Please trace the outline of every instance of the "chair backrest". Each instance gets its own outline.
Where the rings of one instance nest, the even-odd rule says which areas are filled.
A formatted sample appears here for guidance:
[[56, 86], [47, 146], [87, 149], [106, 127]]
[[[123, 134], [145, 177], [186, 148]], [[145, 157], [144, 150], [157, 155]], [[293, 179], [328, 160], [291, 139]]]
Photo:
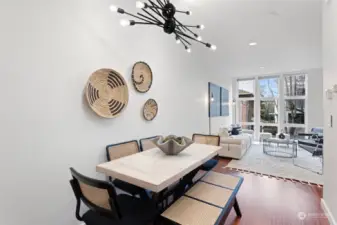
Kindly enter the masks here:
[[71, 173], [73, 178], [70, 182], [77, 200], [76, 214], [77, 220], [82, 220], [80, 213], [80, 203], [82, 202], [91, 210], [98, 213], [98, 214], [113, 218], [120, 218], [121, 216], [116, 198], [117, 196], [115, 188], [109, 183], [105, 181], [96, 180], [85, 176], [79, 173], [72, 168], [70, 168]]
[[211, 145], [218, 146], [220, 146], [220, 136], [214, 135], [195, 134], [193, 134], [192, 139], [195, 143]]
[[144, 138], [139, 140], [140, 145], [140, 149], [141, 151], [145, 151], [150, 149], [158, 147], [153, 143], [153, 141], [154, 139], [162, 136], [154, 136], [152, 137]]
[[106, 147], [107, 155], [107, 160], [109, 161], [120, 158], [140, 152], [139, 151], [139, 146], [137, 140], [133, 140], [133, 141], [126, 142], [115, 144], [109, 145]]

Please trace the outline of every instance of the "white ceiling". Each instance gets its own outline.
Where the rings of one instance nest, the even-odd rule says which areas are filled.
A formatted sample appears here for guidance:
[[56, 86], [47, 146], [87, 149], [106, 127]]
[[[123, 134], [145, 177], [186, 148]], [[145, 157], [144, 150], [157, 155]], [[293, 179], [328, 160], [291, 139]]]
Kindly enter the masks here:
[[[189, 17], [182, 15], [181, 20], [194, 24], [200, 22], [207, 27], [201, 33], [203, 38], [217, 45], [218, 49], [215, 53], [210, 64], [222, 66], [224, 73], [229, 76], [247, 76], [257, 74], [269, 74], [277, 72], [288, 72], [298, 70], [321, 67], [321, 0], [173, 0], [177, 7], [191, 10], [194, 14]], [[192, 54], [202, 54], [197, 45], [191, 46], [197, 50]], [[251, 41], [258, 42], [256, 46], [252, 47], [248, 45]]]

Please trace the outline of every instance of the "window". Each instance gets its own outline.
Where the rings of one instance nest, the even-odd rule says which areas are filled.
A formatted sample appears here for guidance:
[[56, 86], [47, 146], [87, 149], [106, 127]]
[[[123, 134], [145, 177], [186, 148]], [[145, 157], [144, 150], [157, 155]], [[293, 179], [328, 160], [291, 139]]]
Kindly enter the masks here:
[[248, 79], [237, 79], [237, 94], [235, 122], [240, 124], [244, 129], [253, 130], [255, 129], [256, 138], [258, 138], [260, 132], [272, 133], [274, 137], [279, 132], [289, 133], [292, 138], [298, 134], [306, 131], [306, 125], [307, 116], [306, 112], [307, 84], [307, 75], [304, 73], [297, 73], [295, 74], [281, 74], [273, 76], [267, 76], [255, 77]]
[[237, 94], [238, 99], [237, 104], [238, 120], [237, 118], [239, 124], [243, 126], [254, 125], [255, 120], [254, 115], [254, 109], [255, 100], [254, 102], [255, 90], [255, 79], [248, 79], [244, 80], [238, 80], [237, 83], [237, 90], [238, 96]]
[[274, 137], [278, 131], [279, 127], [279, 77], [263, 77], [259, 79], [260, 104], [260, 132], [265, 132], [272, 133]]
[[306, 86], [307, 74], [296, 74], [292, 75], [284, 75], [284, 98], [285, 102], [284, 103], [284, 125], [288, 129], [293, 128], [305, 128], [306, 118], [306, 92], [307, 94]]
[[301, 100], [286, 100], [285, 103], [285, 123], [288, 124], [305, 124], [305, 100], [303, 99], [299, 99]]
[[261, 101], [260, 108], [260, 122], [263, 123], [278, 123], [278, 101], [276, 100], [272, 101]]
[[252, 80], [238, 80], [238, 97], [241, 98], [250, 98], [254, 97], [254, 80], [250, 79]]
[[239, 101], [239, 122], [241, 123], [254, 122], [254, 102], [253, 100], [249, 100], [247, 101]]
[[269, 78], [260, 78], [259, 81], [260, 97], [263, 98], [271, 98], [278, 97], [279, 95], [279, 90], [278, 86], [279, 80], [277, 77], [273, 77]]
[[284, 78], [284, 90], [285, 96], [305, 96], [306, 94], [306, 75], [304, 74], [299, 74], [297, 75], [285, 75]]

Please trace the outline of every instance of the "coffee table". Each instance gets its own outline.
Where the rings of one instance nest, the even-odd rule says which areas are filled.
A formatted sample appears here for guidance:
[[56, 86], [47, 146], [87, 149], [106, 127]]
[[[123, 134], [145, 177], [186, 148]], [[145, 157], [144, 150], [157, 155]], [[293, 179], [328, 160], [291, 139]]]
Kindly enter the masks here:
[[263, 152], [268, 155], [276, 157], [287, 158], [296, 158], [297, 156], [297, 144], [294, 140], [290, 139], [270, 138], [263, 140]]

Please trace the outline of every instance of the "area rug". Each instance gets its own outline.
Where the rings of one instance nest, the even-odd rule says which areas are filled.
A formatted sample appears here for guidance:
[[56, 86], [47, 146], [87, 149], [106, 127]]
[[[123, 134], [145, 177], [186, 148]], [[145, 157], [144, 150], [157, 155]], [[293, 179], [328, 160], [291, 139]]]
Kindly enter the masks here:
[[[302, 166], [298, 167], [293, 164], [293, 158], [283, 158], [271, 156], [267, 155], [263, 153], [263, 146], [259, 144], [253, 144], [241, 160], [232, 160], [226, 167], [232, 169], [236, 169], [243, 172], [247, 172], [254, 173], [258, 175], [265, 175], [302, 182], [306, 182], [310, 184], [314, 184], [323, 185], [323, 175], [316, 173], [322, 171], [322, 164], [319, 158], [313, 156], [308, 152], [302, 149], [298, 148], [298, 157], [294, 159], [296, 164]], [[311, 170], [301, 168], [301, 167], [310, 168]], [[317, 171], [313, 172], [310, 170]]]

